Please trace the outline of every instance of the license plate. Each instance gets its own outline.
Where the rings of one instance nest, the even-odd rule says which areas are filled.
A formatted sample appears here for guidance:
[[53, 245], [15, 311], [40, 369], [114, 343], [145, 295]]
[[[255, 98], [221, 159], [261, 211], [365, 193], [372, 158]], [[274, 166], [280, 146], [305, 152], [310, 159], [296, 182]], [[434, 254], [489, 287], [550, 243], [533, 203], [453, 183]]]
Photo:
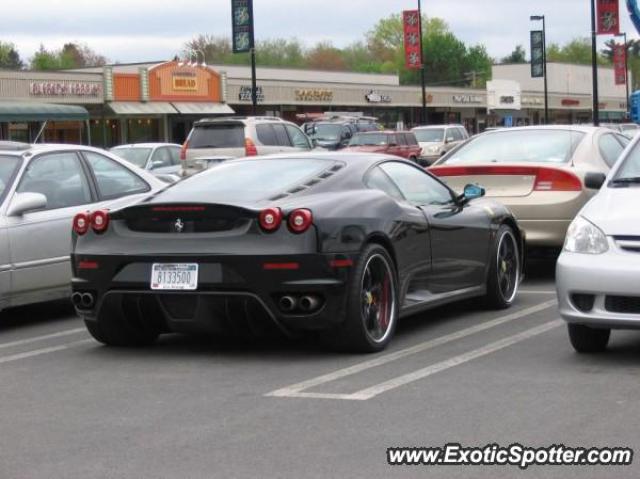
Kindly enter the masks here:
[[152, 290], [196, 290], [198, 283], [198, 264], [194, 263], [155, 263], [152, 265], [151, 280], [150, 285]]

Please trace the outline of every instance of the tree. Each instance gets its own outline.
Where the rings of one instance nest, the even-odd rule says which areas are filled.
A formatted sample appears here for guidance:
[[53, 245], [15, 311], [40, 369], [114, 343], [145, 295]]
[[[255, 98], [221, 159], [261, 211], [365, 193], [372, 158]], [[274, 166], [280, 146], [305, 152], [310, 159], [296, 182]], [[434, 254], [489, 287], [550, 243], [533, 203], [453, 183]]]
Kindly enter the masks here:
[[309, 68], [323, 70], [346, 70], [346, 65], [341, 50], [335, 47], [329, 42], [320, 42], [307, 53], [307, 65]]
[[526, 56], [526, 52], [522, 45], [517, 45], [510, 55], [506, 56], [501, 59], [500, 63], [505, 64], [518, 64], [527, 63]]
[[71, 43], [66, 43], [61, 50], [53, 51], [49, 51], [41, 44], [39, 49], [30, 60], [30, 67], [34, 70], [58, 70], [96, 66], [101, 66], [105, 65], [107, 61], [105, 57], [96, 53], [86, 45]]
[[[556, 62], [576, 64], [591, 64], [592, 60], [591, 40], [588, 38], [578, 38], [572, 40], [563, 46], [553, 43], [547, 46], [547, 61], [552, 62]], [[608, 63], [606, 58], [601, 55], [597, 55], [597, 62], [604, 65]]]
[[17, 70], [23, 68], [24, 64], [19, 55], [13, 43], [5, 42], [0, 41], [0, 68], [11, 69]]

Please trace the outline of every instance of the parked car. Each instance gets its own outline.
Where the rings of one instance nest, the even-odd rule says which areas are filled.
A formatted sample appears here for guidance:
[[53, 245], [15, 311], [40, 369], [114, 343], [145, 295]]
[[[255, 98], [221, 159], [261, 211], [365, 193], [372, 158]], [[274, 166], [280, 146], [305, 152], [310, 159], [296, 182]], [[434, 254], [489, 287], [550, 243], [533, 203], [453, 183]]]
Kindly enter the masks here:
[[337, 150], [346, 147], [353, 136], [358, 130], [355, 123], [348, 121], [335, 121], [316, 121], [305, 124], [305, 131], [309, 136], [318, 146], [327, 150]]
[[412, 132], [378, 131], [380, 132], [369, 132], [357, 133], [351, 140], [346, 150], [349, 151], [363, 151], [373, 153], [383, 153], [398, 156], [416, 162], [421, 150], [415, 136]]
[[152, 343], [162, 332], [191, 332], [237, 330], [260, 331], [267, 322], [286, 332], [319, 331], [342, 347], [354, 351], [380, 351], [391, 341], [398, 318], [462, 298], [481, 297], [494, 308], [510, 307], [517, 293], [522, 269], [522, 236], [513, 215], [497, 202], [480, 198], [483, 189], [470, 184], [462, 197], [415, 164], [393, 156], [369, 154], [315, 153], [236, 159], [190, 177], [141, 202], [120, 209], [92, 214], [100, 220], [88, 229], [91, 216], [83, 212], [76, 217], [73, 238], [74, 303], [94, 339], [109, 345], [136, 345]]
[[111, 148], [110, 152], [128, 161], [138, 167], [148, 170], [162, 180], [167, 181], [167, 179], [173, 177], [178, 178], [181, 169], [180, 158], [180, 153], [181, 145], [168, 143], [139, 143], [122, 145]]
[[437, 162], [430, 168], [431, 172], [444, 180], [453, 189], [459, 191], [468, 183], [477, 183], [486, 188], [487, 195], [500, 201], [512, 210], [525, 231], [527, 246], [560, 248], [563, 244], [567, 228], [582, 206], [597, 192], [583, 181], [587, 173], [608, 173], [629, 141], [627, 137], [609, 129], [584, 126], [533, 126], [508, 128], [484, 133], [473, 138]]
[[75, 214], [90, 209], [113, 208], [166, 186], [152, 175], [103, 150], [75, 145], [25, 145], [21, 147], [4, 148], [0, 152], [0, 309], [31, 303], [69, 297], [71, 272], [69, 259], [71, 237], [69, 229]]
[[260, 116], [258, 117], [235, 117], [199, 120], [195, 123], [182, 148], [180, 157], [183, 162], [182, 175], [186, 176], [202, 170], [206, 166], [197, 159], [207, 157], [239, 157], [281, 153], [310, 151], [314, 146], [312, 142], [302, 130], [296, 125], [277, 117]]
[[430, 125], [416, 127], [411, 130], [414, 133], [421, 148], [421, 152], [418, 158], [420, 164], [426, 166], [433, 163], [449, 151], [465, 141], [470, 137], [463, 125]]
[[576, 351], [587, 353], [602, 351], [607, 347], [611, 329], [640, 329], [640, 207], [640, 148], [637, 138], [607, 177], [602, 174], [590, 174], [584, 180], [594, 188], [602, 186], [598, 194], [583, 207], [569, 228], [563, 250], [557, 262], [556, 283], [560, 314], [568, 323], [569, 338]]

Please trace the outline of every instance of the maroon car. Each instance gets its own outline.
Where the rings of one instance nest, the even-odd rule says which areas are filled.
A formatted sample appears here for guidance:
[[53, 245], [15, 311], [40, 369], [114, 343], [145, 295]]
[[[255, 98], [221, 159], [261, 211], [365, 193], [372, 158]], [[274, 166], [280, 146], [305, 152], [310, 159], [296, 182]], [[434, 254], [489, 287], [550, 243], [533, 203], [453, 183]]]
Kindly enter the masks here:
[[413, 132], [405, 131], [377, 131], [375, 132], [363, 132], [357, 133], [353, 136], [348, 145], [343, 151], [362, 151], [395, 155], [416, 162], [420, 154], [421, 149]]

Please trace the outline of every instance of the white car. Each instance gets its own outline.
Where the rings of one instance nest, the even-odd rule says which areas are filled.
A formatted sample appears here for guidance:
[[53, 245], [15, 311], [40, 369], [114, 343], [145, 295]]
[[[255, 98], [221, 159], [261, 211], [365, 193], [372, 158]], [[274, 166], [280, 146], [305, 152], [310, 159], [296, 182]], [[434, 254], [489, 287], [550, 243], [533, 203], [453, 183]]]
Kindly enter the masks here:
[[114, 207], [167, 186], [152, 175], [103, 150], [78, 145], [34, 145], [0, 142], [0, 309], [25, 304], [69, 297], [71, 290], [71, 275], [70, 256], [72, 220], [77, 212]]
[[611, 329], [640, 329], [640, 207], [640, 144], [637, 138], [625, 151], [606, 179], [603, 174], [592, 173], [585, 176], [585, 182], [593, 187], [602, 186], [600, 190], [581, 210], [569, 227], [563, 249], [556, 266], [556, 283], [560, 314], [568, 323], [569, 339], [577, 352], [596, 352], [604, 350], [608, 343]]

